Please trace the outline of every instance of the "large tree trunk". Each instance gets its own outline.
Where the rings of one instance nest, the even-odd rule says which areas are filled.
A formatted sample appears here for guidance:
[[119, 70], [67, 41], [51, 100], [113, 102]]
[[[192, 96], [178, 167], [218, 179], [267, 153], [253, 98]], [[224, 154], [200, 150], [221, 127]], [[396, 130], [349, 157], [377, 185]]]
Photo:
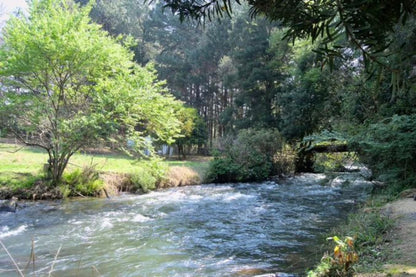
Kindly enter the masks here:
[[55, 155], [50, 153], [49, 157], [48, 164], [46, 171], [47, 178], [51, 180], [51, 182], [52, 186], [56, 186], [60, 184], [62, 180], [63, 173], [68, 163], [69, 159], [72, 155], [71, 153], [55, 153]]

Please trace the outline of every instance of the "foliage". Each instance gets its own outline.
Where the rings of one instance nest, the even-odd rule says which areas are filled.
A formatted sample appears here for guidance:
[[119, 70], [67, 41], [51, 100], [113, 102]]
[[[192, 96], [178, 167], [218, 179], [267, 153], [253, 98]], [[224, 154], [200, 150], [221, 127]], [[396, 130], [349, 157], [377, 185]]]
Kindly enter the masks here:
[[[147, 5], [137, 5], [137, 1], [119, 0], [115, 1], [101, 0], [96, 0], [93, 8], [91, 11], [90, 16], [107, 31], [115, 36], [122, 35], [128, 35], [134, 37], [137, 43], [129, 47], [134, 52], [134, 60], [139, 64], [144, 65], [149, 62], [150, 62], [154, 53], [158, 51], [157, 45], [149, 41], [153, 33], [151, 27], [145, 22], [150, 11], [150, 7]], [[76, 2], [80, 2], [86, 4], [90, 1], [86, 0], [76, 0]]]
[[123, 149], [128, 140], [134, 142], [136, 153], [141, 153], [140, 148], [145, 146], [145, 136], [150, 135], [163, 140], [172, 142], [179, 132], [181, 124], [176, 118], [176, 112], [182, 104], [164, 91], [163, 84], [156, 81], [156, 74], [152, 66], [140, 67], [132, 61], [133, 54], [127, 49], [131, 41], [111, 38], [95, 24], [91, 23], [88, 15], [91, 9], [91, 4], [81, 8], [72, 1], [60, 0], [41, 0], [32, 2], [29, 18], [22, 15], [10, 19], [3, 30], [4, 40], [0, 54], [2, 82], [7, 93], [0, 103], [0, 117], [2, 124], [22, 142], [28, 145], [42, 148], [48, 153], [49, 176], [55, 186], [59, 183], [69, 160], [75, 152], [82, 148], [94, 145], [100, 140], [111, 141]]
[[207, 174], [206, 179], [207, 182], [225, 183], [230, 182], [237, 181], [240, 175], [239, 170], [240, 166], [233, 161], [230, 157], [223, 157], [218, 153], [214, 153], [214, 159], [210, 163]]
[[207, 179], [208, 182], [258, 181], [263, 180], [273, 175], [287, 172], [282, 172], [287, 167], [285, 159], [280, 165], [280, 160], [276, 158], [276, 154], [282, 151], [284, 146], [283, 140], [279, 132], [274, 129], [248, 129], [241, 130], [235, 138], [230, 138], [225, 143], [225, 147], [222, 153], [218, 153], [211, 162], [208, 170]]
[[178, 156], [182, 155], [183, 158], [186, 158], [184, 146], [191, 146], [195, 145], [200, 146], [206, 143], [207, 139], [206, 125], [198, 114], [198, 112], [195, 108], [185, 107], [178, 111], [178, 118], [182, 123], [180, 135], [183, 137], [176, 139], [175, 143], [178, 149]]
[[314, 172], [334, 172], [338, 171], [338, 172], [346, 170], [345, 169], [345, 165], [349, 162], [353, 161], [356, 158], [350, 153], [318, 153], [320, 154], [315, 154], [314, 167]]
[[[216, 143], [225, 137], [237, 134], [239, 130], [250, 128], [277, 128], [285, 139], [294, 147], [305, 137], [326, 129], [340, 137], [355, 136], [360, 129], [394, 115], [413, 115], [416, 110], [415, 77], [415, 36], [414, 1], [403, 0], [393, 1], [354, 0], [322, 1], [288, 1], [250, 2], [233, 5], [232, 17], [225, 17], [219, 21], [206, 21], [204, 28], [192, 20], [180, 22], [179, 16], [207, 15], [213, 6], [225, 13], [233, 1], [185, 1], [178, 0], [155, 2], [150, 5], [140, 6], [133, 0], [99, 0], [90, 13], [92, 18], [114, 36], [131, 34], [139, 44], [127, 46], [134, 51], [134, 60], [141, 64], [150, 60], [154, 62], [161, 78], [166, 79], [167, 89], [191, 107], [195, 108], [202, 119], [197, 121], [195, 130], [200, 130], [198, 153], [208, 153]], [[326, 168], [335, 168], [338, 162], [331, 158], [320, 160]], [[180, 13], [162, 13], [164, 4]], [[264, 13], [267, 18], [259, 16], [252, 18], [247, 14], [250, 7], [253, 14]], [[179, 141], [184, 146], [195, 138], [193, 133], [192, 138], [184, 138]], [[142, 131], [149, 125], [145, 122], [136, 129]], [[387, 172], [393, 176], [394, 164]], [[325, 68], [323, 61], [331, 65]], [[85, 4], [87, 0], [76, 0]], [[218, 167], [227, 166], [219, 162]], [[202, 142], [205, 136], [209, 142]], [[120, 140], [116, 135], [112, 140]], [[205, 6], [197, 8], [198, 3]], [[361, 132], [365, 141], [365, 132]], [[281, 6], [282, 2], [290, 5]]]
[[[235, 129], [277, 127], [278, 121], [280, 115], [277, 110], [276, 95], [279, 91], [278, 90], [286, 76], [285, 72], [281, 70], [286, 52], [288, 52], [286, 41], [277, 41], [275, 45], [268, 41], [275, 38], [270, 34], [270, 30], [277, 26], [263, 19], [251, 20], [246, 16], [239, 16], [235, 21], [232, 31], [230, 35], [233, 48], [230, 52], [232, 60], [232, 64], [235, 68], [235, 81], [232, 85], [236, 90], [234, 97], [234, 104], [227, 109], [232, 112], [231, 116], [224, 116], [224, 123], [230, 126], [234, 125]], [[277, 32], [273, 35], [278, 35], [282, 32]]]
[[60, 186], [60, 190], [64, 196], [80, 196], [78, 195], [87, 196], [97, 196], [104, 187], [104, 182], [99, 177], [99, 173], [95, 170], [94, 166], [86, 166], [81, 169], [77, 169], [71, 172], [63, 174], [62, 183]]
[[[278, 0], [276, 1], [247, 1], [251, 8], [251, 14], [255, 16], [259, 14], [264, 15], [270, 20], [278, 21], [287, 28], [286, 37], [293, 41], [299, 38], [310, 38], [314, 41], [322, 38], [322, 45], [320, 51], [328, 57], [328, 62], [333, 63], [335, 57], [342, 56], [347, 45], [334, 44], [340, 36], [345, 36], [352, 47], [360, 50], [368, 61], [373, 61], [379, 56], [383, 56], [382, 51], [388, 47], [392, 40], [391, 33], [396, 24], [403, 24], [416, 10], [416, 2], [409, 0], [385, 0], [381, 1], [369, 0], [364, 1], [360, 0], [314, 1], [304, 1], [294, 0], [290, 1]], [[192, 0], [188, 1], [178, 0], [164, 0], [165, 5], [178, 14], [181, 20], [189, 17], [199, 19], [210, 19], [214, 15], [231, 14], [233, 9], [234, 1], [222, 0], [212, 0], [206, 1]], [[239, 0], [235, 2], [240, 4]]]
[[353, 142], [362, 159], [378, 177], [380, 179], [394, 183], [398, 183], [402, 187], [415, 186], [416, 182], [416, 152], [415, 148], [416, 142], [416, 115], [395, 115], [371, 125], [356, 136]]
[[162, 163], [161, 160], [155, 158], [147, 162], [142, 164], [135, 172], [130, 175], [130, 180], [137, 191], [143, 192], [147, 192], [155, 189], [164, 181], [166, 177], [168, 172], [168, 168], [166, 164]]
[[308, 276], [312, 277], [325, 276], [353, 276], [354, 271], [352, 266], [358, 261], [358, 255], [354, 247], [354, 238], [346, 236], [343, 240], [336, 236], [328, 238], [329, 241], [334, 241], [336, 246], [333, 250], [333, 256], [327, 255], [322, 258], [321, 263], [315, 270], [308, 272]]
[[[380, 245], [384, 243], [386, 234], [394, 225], [392, 219], [387, 216], [382, 214], [374, 204], [383, 201], [384, 204], [386, 195], [373, 195], [366, 207], [349, 216], [347, 223], [341, 225], [335, 226], [331, 232], [333, 234], [343, 234], [345, 237], [344, 241], [337, 239], [343, 244], [339, 247], [334, 249], [334, 256], [324, 255], [321, 261], [314, 270], [308, 272], [308, 276], [341, 276], [337, 273], [353, 273], [357, 268], [358, 272], [363, 267], [374, 269], [385, 263], [385, 257], [379, 251]], [[340, 257], [341, 253], [345, 262], [352, 260], [355, 265], [348, 271], [343, 271], [342, 267], [348, 264], [341, 265], [336, 259], [336, 256]], [[353, 249], [348, 244], [349, 238], [354, 238]], [[359, 261], [355, 260], [359, 256]], [[348, 267], [351, 267], [351, 262]]]

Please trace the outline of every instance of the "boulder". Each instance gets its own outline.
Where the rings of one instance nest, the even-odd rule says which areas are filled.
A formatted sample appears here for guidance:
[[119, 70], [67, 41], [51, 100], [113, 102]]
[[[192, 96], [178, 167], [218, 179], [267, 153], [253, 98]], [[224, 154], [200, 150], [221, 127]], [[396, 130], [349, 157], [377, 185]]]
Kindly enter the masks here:
[[0, 212], [16, 212], [17, 204], [18, 199], [16, 197], [12, 197], [12, 199], [4, 201], [3, 200], [0, 204]]
[[416, 201], [416, 188], [412, 188], [414, 189], [407, 189], [401, 192], [399, 196], [401, 197], [399, 198], [414, 198]]

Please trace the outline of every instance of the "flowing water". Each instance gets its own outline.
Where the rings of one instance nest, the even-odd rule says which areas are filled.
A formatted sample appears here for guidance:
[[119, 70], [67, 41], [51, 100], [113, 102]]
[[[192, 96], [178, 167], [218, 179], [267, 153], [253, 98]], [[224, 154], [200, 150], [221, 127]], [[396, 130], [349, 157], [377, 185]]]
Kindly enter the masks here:
[[[0, 213], [0, 239], [23, 270], [29, 259], [33, 239], [35, 247], [35, 276], [47, 276], [53, 265], [53, 276], [252, 276], [260, 274], [279, 272], [283, 275], [301, 275], [318, 261], [321, 255], [318, 250], [320, 236], [332, 226], [342, 220], [367, 194], [363, 186], [335, 187], [320, 185], [325, 175], [307, 174], [290, 179], [283, 183], [267, 182], [256, 184], [241, 184], [207, 185], [169, 189], [142, 195], [125, 195], [110, 199], [73, 200], [60, 202], [27, 202], [15, 213]], [[0, 276], [16, 276], [13, 266], [4, 250], [0, 248]], [[33, 264], [26, 271], [27, 276], [33, 276]]]

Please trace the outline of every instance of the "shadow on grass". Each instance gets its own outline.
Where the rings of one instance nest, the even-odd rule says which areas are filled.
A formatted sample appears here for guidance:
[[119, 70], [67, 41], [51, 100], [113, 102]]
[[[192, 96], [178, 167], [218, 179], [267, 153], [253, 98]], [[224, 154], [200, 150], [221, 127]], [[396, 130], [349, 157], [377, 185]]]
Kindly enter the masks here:
[[2, 187], [6, 187], [13, 190], [18, 189], [24, 189], [31, 188], [37, 180], [41, 179], [41, 176], [32, 174], [33, 173], [23, 173], [13, 172], [5, 171], [7, 172], [2, 172], [0, 176], [0, 188]]

